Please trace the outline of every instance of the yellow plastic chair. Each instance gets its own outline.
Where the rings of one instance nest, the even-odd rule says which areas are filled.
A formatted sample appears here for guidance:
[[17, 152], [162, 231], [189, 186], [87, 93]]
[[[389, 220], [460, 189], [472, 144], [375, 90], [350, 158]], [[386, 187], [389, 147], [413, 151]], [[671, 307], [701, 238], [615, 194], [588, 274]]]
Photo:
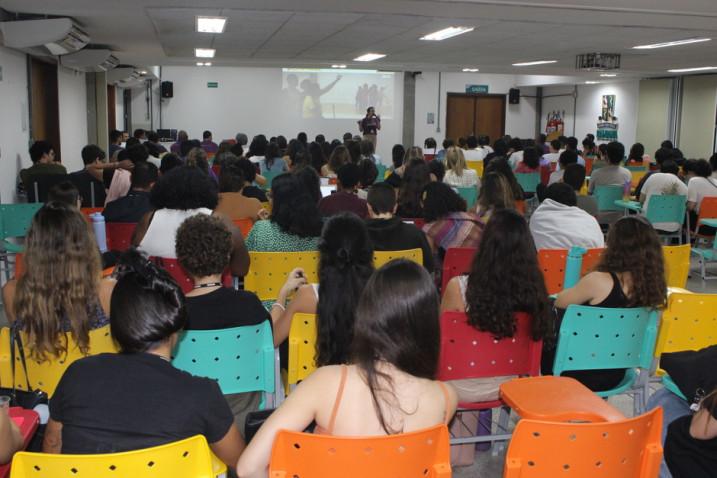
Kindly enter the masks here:
[[[85, 356], [80, 350], [69, 333], [65, 334], [69, 352], [61, 357], [41, 362], [30, 358], [29, 354], [30, 350], [28, 335], [22, 331], [20, 337], [24, 346], [29, 381], [32, 388], [45, 391], [51, 398], [60, 379], [71, 363]], [[12, 382], [12, 371], [9, 328], [1, 328], [0, 333], [0, 382], [5, 387], [10, 387]], [[107, 326], [90, 331], [90, 349], [87, 355], [93, 355], [103, 353], [117, 353], [119, 349], [110, 335], [110, 327]], [[21, 390], [27, 390], [27, 380], [23, 369], [19, 351], [16, 346], [15, 383], [17, 388]]]
[[466, 161], [466, 164], [468, 168], [474, 170], [477, 174], [479, 178], [482, 178], [484, 169], [484, 162], [482, 161]]
[[663, 246], [663, 254], [665, 265], [665, 277], [668, 287], [675, 287], [684, 288], [686, 285], [690, 268], [690, 260], [691, 248], [690, 244], [675, 246]]
[[293, 316], [288, 339], [289, 343], [288, 350], [288, 362], [287, 379], [285, 385], [285, 389], [287, 393], [297, 384], [309, 376], [316, 368], [315, 358], [316, 354], [317, 329], [316, 314], [297, 313]]
[[415, 262], [420, 265], [423, 265], [423, 254], [420, 248], [415, 249], [391, 251], [374, 251], [374, 267], [377, 269], [381, 267], [392, 260], [402, 258]]
[[318, 283], [318, 269], [319, 253], [315, 251], [307, 251], [305, 252], [250, 252], [250, 267], [245, 279], [245, 290], [255, 292], [261, 301], [275, 300], [289, 273], [295, 268], [300, 267], [304, 269], [308, 283]]
[[193, 437], [160, 446], [145, 449], [119, 453], [86, 455], [45, 454], [41, 453], [20, 452], [15, 455], [12, 464], [10, 478], [76, 478], [80, 477], [103, 478], [131, 477], [138, 478], [211, 478], [226, 473], [226, 465], [213, 455], [204, 436], [198, 435]]

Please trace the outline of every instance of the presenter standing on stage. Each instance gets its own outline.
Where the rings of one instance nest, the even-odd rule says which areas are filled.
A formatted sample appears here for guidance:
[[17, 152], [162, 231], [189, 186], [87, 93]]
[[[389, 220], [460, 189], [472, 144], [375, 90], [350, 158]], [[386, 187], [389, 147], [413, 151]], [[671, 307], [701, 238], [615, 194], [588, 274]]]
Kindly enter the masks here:
[[366, 115], [363, 119], [358, 121], [359, 129], [363, 134], [364, 139], [372, 142], [375, 152], [377, 143], [377, 134], [381, 127], [380, 117], [375, 114], [374, 107], [368, 107]]

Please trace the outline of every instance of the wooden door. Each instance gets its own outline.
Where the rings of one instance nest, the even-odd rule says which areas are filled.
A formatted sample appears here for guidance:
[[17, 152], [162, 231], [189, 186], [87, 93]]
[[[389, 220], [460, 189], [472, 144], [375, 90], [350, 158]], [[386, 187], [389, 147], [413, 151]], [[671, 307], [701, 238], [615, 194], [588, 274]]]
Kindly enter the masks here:
[[447, 99], [446, 122], [446, 137], [456, 140], [460, 137], [465, 137], [469, 135], [489, 135], [491, 142], [505, 134], [505, 120], [506, 100], [505, 95], [449, 93]]
[[54, 148], [57, 162], [61, 159], [61, 150], [59, 128], [59, 114], [58, 91], [57, 65], [31, 58], [30, 68], [31, 140], [48, 140]]
[[473, 133], [475, 120], [475, 97], [468, 95], [459, 95], [449, 94], [447, 99], [446, 122], [446, 137], [452, 139], [457, 142], [458, 137], [465, 137]]
[[107, 85], [107, 103], [108, 125], [108, 131], [112, 131], [116, 129], [116, 91], [114, 85]]
[[475, 120], [474, 132], [475, 136], [486, 135], [490, 138], [491, 143], [505, 134], [505, 122], [506, 102], [505, 95], [485, 95], [476, 97]]

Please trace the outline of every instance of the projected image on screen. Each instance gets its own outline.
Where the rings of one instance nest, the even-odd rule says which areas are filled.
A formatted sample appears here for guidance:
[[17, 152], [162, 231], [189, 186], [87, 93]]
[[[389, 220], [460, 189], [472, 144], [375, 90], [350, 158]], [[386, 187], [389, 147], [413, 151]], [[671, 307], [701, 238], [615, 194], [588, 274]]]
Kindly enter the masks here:
[[393, 117], [394, 91], [394, 73], [362, 70], [306, 69], [288, 69], [283, 70], [282, 87], [282, 99], [288, 113], [292, 116], [308, 119], [352, 119], [362, 117], [369, 106], [373, 106], [380, 117], [389, 119]]

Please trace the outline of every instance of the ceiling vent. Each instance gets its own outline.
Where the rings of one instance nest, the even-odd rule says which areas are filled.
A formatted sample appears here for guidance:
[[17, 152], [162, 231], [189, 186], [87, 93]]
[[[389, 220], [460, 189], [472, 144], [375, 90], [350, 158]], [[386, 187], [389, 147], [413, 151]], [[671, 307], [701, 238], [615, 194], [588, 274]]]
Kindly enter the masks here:
[[110, 50], [106, 49], [85, 49], [83, 50], [60, 57], [60, 61], [63, 66], [80, 71], [91, 72], [103, 72], [116, 68], [120, 61], [114, 56]]
[[620, 66], [621, 55], [612, 53], [589, 53], [585, 54], [577, 55], [576, 60], [576, 69], [583, 71], [605, 71], [618, 70]]
[[69, 18], [58, 18], [54, 19], [28, 20], [4, 22], [0, 22], [0, 29], [4, 38], [4, 46], [24, 50], [30, 53], [47, 56], [64, 55], [78, 51], [85, 47], [90, 41], [90, 36]]

